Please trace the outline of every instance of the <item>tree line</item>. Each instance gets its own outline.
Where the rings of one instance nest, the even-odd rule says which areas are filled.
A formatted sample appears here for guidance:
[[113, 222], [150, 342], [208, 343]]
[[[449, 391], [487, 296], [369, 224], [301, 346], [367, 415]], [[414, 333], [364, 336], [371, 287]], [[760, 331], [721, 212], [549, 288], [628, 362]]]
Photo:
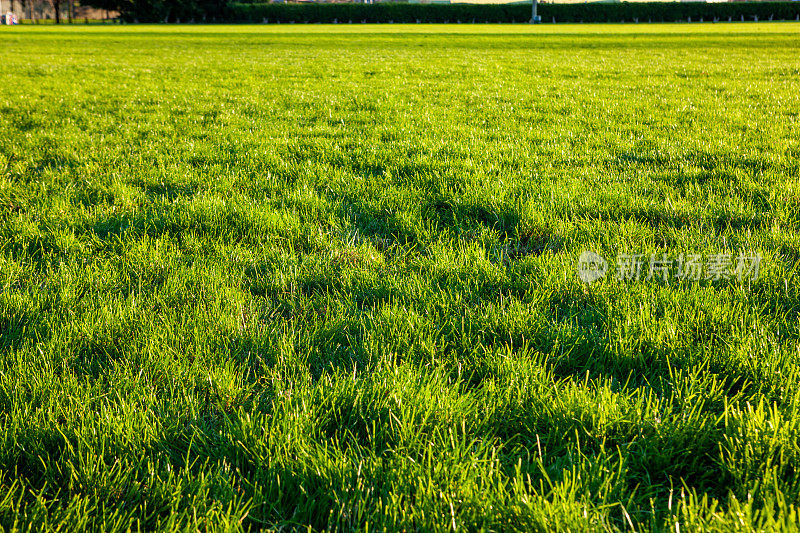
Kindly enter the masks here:
[[[322, 3], [270, 2], [266, 0], [80, 0], [80, 7], [90, 6], [111, 14], [126, 22], [229, 22], [272, 23], [279, 22], [318, 23], [355, 22], [386, 23], [390, 22], [423, 23], [471, 22], [520, 23], [530, 20], [530, 4], [521, 3], [505, 4], [413, 4], [400, 2], [362, 3]], [[800, 2], [784, 2], [732, 2], [718, 3], [696, 2], [658, 2], [584, 3], [562, 4], [546, 2], [540, 5], [539, 12], [544, 22], [635, 22], [713, 22], [775, 20], [800, 20]], [[65, 15], [69, 21], [75, 16], [78, 0], [9, 0], [22, 7], [23, 18], [35, 18], [27, 14], [48, 9], [54, 14], [56, 22], [61, 23]]]

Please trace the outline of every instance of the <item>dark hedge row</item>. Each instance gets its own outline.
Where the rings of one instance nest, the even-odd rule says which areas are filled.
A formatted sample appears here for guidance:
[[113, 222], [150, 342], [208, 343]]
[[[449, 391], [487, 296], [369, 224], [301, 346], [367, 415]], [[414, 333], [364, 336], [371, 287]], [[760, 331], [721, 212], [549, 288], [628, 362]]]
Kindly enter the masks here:
[[[297, 23], [367, 22], [374, 23], [407, 23], [486, 22], [503, 23], [526, 22], [530, 19], [531, 9], [529, 4], [484, 5], [466, 4], [410, 4], [400, 3], [360, 4], [262, 4], [231, 3], [228, 8], [228, 20], [240, 22]], [[796, 20], [800, 14], [800, 2], [704, 3], [675, 3], [649, 2], [645, 3], [627, 3], [541, 4], [538, 11], [544, 22], [607, 22], [659, 22], [731, 20]]]
[[[91, 0], [82, 3], [121, 11], [123, 20], [145, 22], [205, 22], [298, 23], [368, 22], [373, 23], [425, 23], [470, 22], [520, 23], [529, 21], [531, 13], [530, 4], [481, 5], [469, 4], [418, 4], [396, 3], [360, 4], [306, 4], [229, 2], [225, 0]], [[800, 15], [800, 1], [790, 2], [705, 3], [665, 3], [661, 2], [625, 3], [541, 4], [538, 11], [544, 22], [652, 22], [752, 20], [796, 20]]]
[[119, 11], [121, 19], [128, 22], [223, 22], [240, 20], [244, 21], [243, 14], [239, 14], [232, 4], [227, 0], [82, 0], [81, 4], [109, 10]]

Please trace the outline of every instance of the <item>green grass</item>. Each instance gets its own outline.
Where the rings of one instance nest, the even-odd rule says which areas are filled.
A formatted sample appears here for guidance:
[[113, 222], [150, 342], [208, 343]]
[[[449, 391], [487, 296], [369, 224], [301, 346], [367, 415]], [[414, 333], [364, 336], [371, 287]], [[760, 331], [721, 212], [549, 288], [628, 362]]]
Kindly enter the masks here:
[[[355, 530], [769, 530], [798, 525], [800, 442], [800, 24], [596, 26], [334, 26], [34, 27], [0, 28], [0, 391], [0, 526], [6, 530], [244, 530], [272, 527]], [[600, 281], [586, 286], [576, 277], [577, 256], [586, 249], [611, 258], [622, 253], [761, 253], [762, 267], [758, 281]]]

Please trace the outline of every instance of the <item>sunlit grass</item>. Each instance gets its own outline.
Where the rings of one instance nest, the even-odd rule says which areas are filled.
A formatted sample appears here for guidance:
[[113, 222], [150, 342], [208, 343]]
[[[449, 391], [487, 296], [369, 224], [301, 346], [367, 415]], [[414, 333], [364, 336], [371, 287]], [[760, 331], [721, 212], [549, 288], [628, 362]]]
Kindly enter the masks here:
[[[796, 523], [800, 430], [798, 261], [800, 257], [800, 24], [610, 25], [606, 26], [384, 25], [33, 27], [0, 28], [0, 401], [0, 526], [10, 530], [247, 529], [311, 524], [314, 529], [654, 530], [747, 530]], [[758, 281], [621, 282], [610, 277], [586, 286], [576, 276], [577, 258], [586, 249], [611, 258], [623, 253], [761, 254], [762, 268]]]

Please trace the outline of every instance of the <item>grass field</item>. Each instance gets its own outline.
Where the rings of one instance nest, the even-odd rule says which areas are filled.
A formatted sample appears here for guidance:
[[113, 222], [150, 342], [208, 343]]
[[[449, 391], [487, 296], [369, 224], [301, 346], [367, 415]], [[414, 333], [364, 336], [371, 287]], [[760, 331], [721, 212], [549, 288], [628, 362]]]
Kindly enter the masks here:
[[[165, 26], [0, 28], [0, 378], [0, 526], [6, 530], [230, 530], [311, 526], [314, 530], [771, 530], [798, 524], [800, 445], [800, 24], [596, 26]], [[612, 259], [621, 254], [761, 254], [758, 279], [621, 280], [611, 276], [587, 285], [577, 277], [578, 256], [587, 249]]]

